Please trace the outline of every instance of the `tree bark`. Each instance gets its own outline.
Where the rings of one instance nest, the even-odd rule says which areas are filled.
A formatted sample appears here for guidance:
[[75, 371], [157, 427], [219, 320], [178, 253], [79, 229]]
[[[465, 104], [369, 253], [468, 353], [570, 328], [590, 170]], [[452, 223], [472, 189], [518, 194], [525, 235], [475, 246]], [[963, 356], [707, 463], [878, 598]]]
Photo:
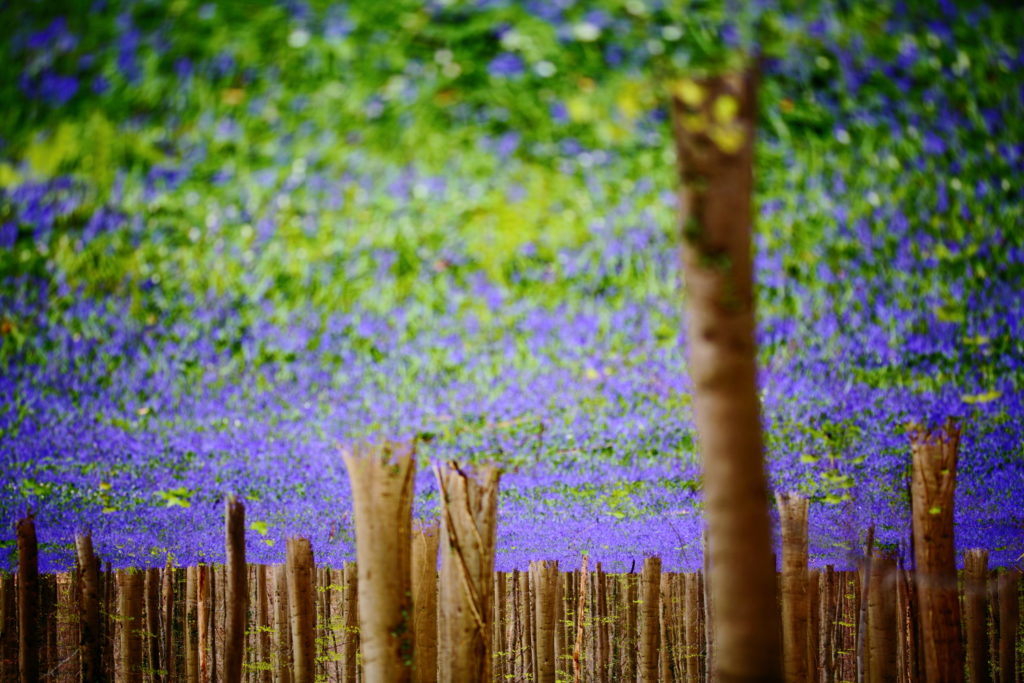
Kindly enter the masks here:
[[174, 648], [174, 606], [175, 576], [176, 572], [169, 554], [162, 575], [161, 589], [162, 593], [162, 619], [164, 626], [162, 645], [162, 656], [166, 669], [165, 681], [178, 681], [177, 670], [177, 660]]
[[1000, 573], [998, 583], [999, 609], [999, 674], [1001, 683], [1011, 683], [1017, 680], [1016, 644], [1020, 621], [1019, 592], [1019, 579], [1020, 573], [1015, 569], [1006, 569]]
[[751, 233], [752, 228], [753, 158], [756, 117], [756, 76], [753, 72], [677, 82], [673, 88], [672, 109], [677, 162], [682, 186], [680, 197], [690, 374], [693, 382], [693, 408], [703, 466], [703, 484], [710, 558], [708, 577], [714, 634], [714, 663], [719, 681], [782, 681], [782, 643], [761, 428], [761, 413], [757, 386], [755, 326]]
[[143, 635], [145, 626], [143, 609], [144, 601], [145, 574], [141, 571], [130, 569], [119, 570], [120, 581], [121, 653], [121, 671], [126, 683], [143, 683]]
[[896, 601], [896, 566], [893, 558], [876, 550], [869, 566], [870, 575], [867, 600], [868, 604], [867, 667], [868, 679], [869, 683], [895, 683], [897, 679], [896, 645], [898, 636], [897, 630]]
[[916, 579], [918, 590], [919, 618], [923, 634], [924, 674], [927, 681], [964, 681], [959, 604], [954, 545], [954, 518], [953, 509], [960, 430], [954, 421], [949, 421], [944, 430], [931, 434], [919, 427], [912, 434], [912, 500]]
[[638, 657], [638, 680], [642, 683], [657, 683], [659, 675], [659, 601], [661, 566], [661, 559], [657, 557], [646, 557], [644, 563], [641, 577], [640, 596], [640, 633]]
[[185, 614], [184, 629], [185, 663], [185, 679], [187, 683], [199, 683], [199, 673], [197, 635], [198, 570], [197, 566], [186, 567]]
[[437, 650], [438, 630], [437, 611], [439, 526], [436, 521], [429, 524], [420, 524], [412, 531], [412, 592], [414, 616], [413, 623], [414, 661], [412, 678], [415, 683], [428, 683], [437, 680], [438, 655]]
[[30, 514], [17, 523], [18, 564], [18, 630], [19, 644], [18, 651], [19, 675], [21, 683], [37, 683], [40, 679], [41, 640], [40, 625], [40, 590], [38, 566], [38, 546], [33, 514]]
[[160, 616], [161, 608], [160, 593], [161, 583], [160, 570], [156, 568], [150, 568], [145, 571], [144, 580], [145, 604], [145, 643], [151, 680], [156, 681], [161, 670], [160, 645]]
[[91, 534], [87, 533], [76, 534], [76, 550], [81, 577], [80, 622], [80, 675], [82, 681], [93, 681], [100, 682], [105, 680], [105, 673], [102, 669], [102, 657], [100, 623], [100, 582], [98, 561], [93, 550]]
[[248, 609], [248, 580], [245, 556], [245, 511], [244, 504], [233, 496], [229, 496], [225, 502], [225, 534], [226, 562], [225, 583], [226, 627], [224, 653], [224, 678], [227, 683], [241, 683], [245, 651], [245, 637]]
[[269, 601], [268, 566], [260, 563], [256, 568], [257, 617], [257, 664], [259, 672], [256, 678], [259, 683], [272, 683], [273, 673], [271, 649], [271, 633]]
[[443, 629], [439, 635], [449, 656], [440, 662], [440, 679], [456, 681], [488, 680], [492, 679], [492, 648], [490, 636], [493, 613], [492, 578], [496, 539], [496, 517], [500, 470], [491, 466], [481, 466], [473, 473], [462, 470], [453, 462], [445, 472], [435, 466], [435, 472], [441, 493], [442, 530], [441, 544], [440, 605]]
[[987, 681], [990, 677], [988, 639], [988, 551], [983, 549], [967, 549], [964, 554], [965, 586], [964, 605], [967, 648], [967, 678], [971, 681]]
[[782, 540], [782, 609], [784, 656], [784, 672], [786, 683], [798, 683], [808, 680], [808, 625], [809, 621], [808, 588], [808, 500], [797, 496], [782, 494], [778, 500]]
[[313, 575], [314, 563], [311, 545], [308, 539], [292, 537], [287, 539], [287, 589], [290, 612], [290, 623], [293, 663], [293, 680], [297, 683], [313, 683], [315, 679], [315, 609]]
[[530, 572], [533, 577], [537, 598], [535, 602], [536, 648], [536, 657], [537, 663], [536, 680], [542, 683], [554, 683], [556, 676], [555, 645], [556, 641], [555, 603], [557, 598], [558, 565], [557, 561], [535, 561], [530, 563]]
[[357, 673], [357, 652], [359, 647], [358, 602], [358, 571], [354, 563], [346, 562], [343, 569], [345, 604], [345, 640], [343, 646], [343, 679], [344, 683], [356, 683]]
[[293, 670], [292, 663], [292, 645], [290, 621], [291, 613], [288, 591], [288, 568], [287, 564], [275, 565], [275, 618], [274, 641], [275, 663], [277, 674], [277, 683], [291, 683]]
[[211, 598], [210, 583], [212, 571], [209, 565], [201, 563], [197, 569], [197, 655], [198, 679], [201, 683], [205, 683], [211, 679], [212, 675], [211, 648]]

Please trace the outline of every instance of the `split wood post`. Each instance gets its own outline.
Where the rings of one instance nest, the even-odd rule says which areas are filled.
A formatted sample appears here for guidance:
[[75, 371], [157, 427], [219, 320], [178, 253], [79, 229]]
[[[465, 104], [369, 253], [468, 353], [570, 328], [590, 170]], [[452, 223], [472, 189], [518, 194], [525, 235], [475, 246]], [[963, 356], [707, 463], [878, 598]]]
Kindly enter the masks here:
[[315, 610], [313, 576], [314, 562], [310, 540], [291, 536], [287, 541], [286, 569], [288, 601], [290, 612], [290, 626], [293, 660], [293, 680], [297, 683], [313, 683], [315, 679]]
[[201, 683], [205, 683], [212, 678], [211, 654], [211, 634], [210, 630], [211, 620], [211, 594], [210, 585], [212, 572], [210, 566], [204, 563], [200, 563], [197, 569], [197, 596], [196, 600], [197, 626], [197, 663], [198, 679]]
[[275, 592], [275, 614], [274, 645], [276, 676], [277, 683], [291, 683], [293, 670], [292, 663], [292, 645], [290, 621], [291, 610], [289, 605], [288, 584], [288, 564], [280, 564], [274, 566]]
[[0, 680], [11, 681], [19, 681], [18, 662], [18, 652], [17, 611], [16, 607], [17, 599], [14, 577], [10, 572], [2, 571], [0, 575]]
[[411, 579], [412, 585], [414, 661], [412, 676], [413, 683], [425, 683], [437, 681], [438, 651], [437, 593], [438, 585], [437, 577], [439, 534], [439, 524], [434, 521], [428, 524], [422, 522], [416, 525], [412, 532], [412, 572]]
[[588, 591], [588, 574], [587, 570], [588, 556], [584, 553], [579, 574], [578, 588], [576, 592], [575, 632], [573, 654], [573, 683], [581, 683], [583, 676], [581, 657], [583, 649], [584, 633], [584, 623], [586, 604], [586, 599]]
[[351, 562], [345, 562], [343, 569], [344, 596], [345, 610], [345, 639], [343, 645], [343, 683], [356, 683], [357, 675], [357, 654], [359, 646], [358, 597], [358, 571], [356, 565]]
[[541, 683], [555, 683], [557, 669], [555, 657], [556, 643], [556, 601], [558, 593], [558, 561], [532, 561], [528, 570], [532, 576], [537, 596], [535, 601], [536, 647], [537, 670], [535, 679]]
[[965, 575], [964, 598], [965, 621], [967, 648], [967, 678], [971, 681], [987, 681], [990, 677], [988, 639], [988, 591], [987, 587], [988, 573], [988, 550], [975, 548], [966, 550], [964, 554], [964, 571]]
[[40, 588], [38, 566], [38, 546], [34, 518], [31, 513], [17, 523], [18, 569], [18, 629], [19, 645], [18, 650], [19, 676], [21, 683], [37, 683], [40, 679], [40, 661], [41, 657], [40, 644], [41, 637], [39, 625], [40, 613]]
[[796, 495], [781, 494], [778, 499], [782, 540], [782, 608], [784, 659], [784, 672], [786, 683], [799, 683], [808, 679], [808, 630], [809, 618], [808, 591], [808, 500]]
[[174, 614], [175, 602], [174, 597], [176, 572], [170, 555], [168, 554], [162, 576], [162, 622], [164, 626], [162, 645], [162, 658], [165, 663], [166, 675], [164, 681], [177, 681], [177, 659], [174, 644]]
[[141, 571], [130, 569], [119, 570], [120, 588], [121, 650], [121, 671], [126, 683], [143, 683], [143, 635], [145, 627], [143, 606], [144, 602], [145, 574]]
[[224, 656], [224, 678], [226, 683], [241, 683], [245, 651], [245, 636], [249, 602], [247, 567], [245, 557], [245, 505], [233, 495], [229, 495], [225, 502], [225, 543], [226, 553], [225, 592], [226, 626]]
[[91, 534], [87, 532], [76, 534], [76, 554], [81, 575], [80, 624], [80, 676], [82, 681], [94, 681], [99, 682], [106, 679], [102, 668], [102, 656], [100, 622], [100, 582], [98, 561], [94, 553]]
[[867, 680], [871, 683], [897, 683], [897, 671], [896, 644], [898, 639], [896, 605], [896, 564], [894, 558], [879, 551], [875, 551], [869, 566], [870, 575], [867, 601], [868, 605], [867, 664]]
[[156, 568], [149, 568], [144, 572], [145, 636], [144, 640], [151, 680], [158, 681], [158, 673], [161, 669], [160, 646], [160, 593], [161, 583], [160, 570]]
[[714, 633], [714, 665], [723, 680], [782, 681], [782, 642], [761, 427], [761, 412], [756, 376], [756, 351], [751, 232], [754, 218], [752, 209], [754, 144], [757, 110], [757, 75], [753, 69], [743, 72], [696, 80], [686, 79], [671, 84], [673, 129], [681, 188], [680, 199], [683, 262], [688, 320], [689, 368], [693, 383], [693, 409], [703, 467], [703, 485], [710, 556], [709, 579]]
[[359, 600], [359, 618], [364, 676], [367, 683], [402, 683], [412, 679], [414, 647], [411, 577], [411, 513], [415, 467], [415, 445], [386, 442], [382, 445], [365, 443], [341, 451], [351, 485], [355, 521]]
[[964, 681], [964, 676], [954, 539], [954, 498], [960, 430], [956, 422], [950, 419], [943, 430], [932, 433], [919, 426], [911, 433], [912, 463], [912, 500], [916, 579], [918, 588], [919, 616], [923, 636], [924, 676], [927, 681]]
[[492, 579], [496, 541], [496, 520], [500, 470], [490, 465], [479, 466], [473, 473], [462, 469], [453, 461], [444, 471], [439, 466], [434, 469], [441, 494], [441, 545], [440, 606], [443, 628], [439, 636], [449, 657], [440, 662], [440, 679], [444, 681], [492, 680], [492, 648], [490, 636], [493, 613]]
[[271, 650], [271, 633], [269, 601], [268, 566], [264, 564], [256, 565], [257, 618], [257, 662], [259, 673], [256, 680], [260, 683], [272, 683], [273, 673]]
[[640, 627], [638, 655], [638, 682], [643, 683], [657, 683], [659, 671], [659, 659], [658, 655], [659, 637], [659, 597], [661, 566], [661, 559], [657, 557], [647, 557], [644, 561], [641, 578], [640, 595]]
[[185, 597], [184, 640], [185, 654], [184, 660], [185, 664], [185, 683], [198, 683], [199, 677], [198, 637], [197, 633], [198, 621], [197, 617], [198, 585], [198, 566], [190, 566], [185, 569], [186, 584]]
[[807, 660], [809, 681], [820, 681], [819, 655], [821, 639], [820, 602], [820, 570], [810, 569], [808, 573], [808, 613], [809, 617], [808, 628], [808, 641]]
[[1015, 569], [1005, 569], [999, 574], [998, 585], [999, 615], [999, 680], [1003, 683], [1011, 683], [1017, 680], [1016, 644], [1020, 621], [1019, 592], [1019, 581], [1020, 573]]
[[715, 652], [712, 601], [712, 596], [710, 590], [710, 576], [708, 571], [710, 566], [710, 554], [708, 548], [708, 540], [705, 532], [702, 538], [703, 553], [702, 560], [703, 564], [702, 581], [702, 611], [704, 634], [704, 670], [707, 683], [719, 683], [715, 660]]

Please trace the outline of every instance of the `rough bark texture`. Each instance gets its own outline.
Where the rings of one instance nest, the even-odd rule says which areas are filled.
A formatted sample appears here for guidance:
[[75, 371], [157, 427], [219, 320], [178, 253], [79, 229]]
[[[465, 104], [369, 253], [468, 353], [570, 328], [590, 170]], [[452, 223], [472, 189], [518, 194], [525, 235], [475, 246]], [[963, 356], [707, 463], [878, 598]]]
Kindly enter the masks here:
[[131, 569], [119, 571], [121, 599], [120, 603], [121, 635], [121, 669], [123, 680], [129, 683], [142, 683], [143, 677], [144, 614], [143, 610], [144, 600], [145, 573]]
[[343, 567], [345, 604], [345, 638], [343, 646], [343, 682], [348, 683], [356, 683], [357, 673], [357, 653], [359, 645], [358, 606], [358, 570], [354, 563], [348, 562]]
[[289, 605], [287, 581], [288, 570], [287, 565], [275, 565], [274, 571], [275, 581], [275, 618], [274, 641], [275, 665], [278, 683], [290, 683], [292, 679], [292, 656], [290, 619], [291, 611]]
[[82, 681], [102, 681], [106, 679], [102, 667], [102, 657], [100, 623], [100, 587], [99, 564], [94, 552], [90, 533], [76, 534], [76, 550], [81, 581], [80, 613], [79, 617], [80, 625], [80, 673]]
[[257, 604], [256, 620], [257, 626], [257, 660], [259, 671], [256, 680], [260, 683], [272, 683], [273, 674], [271, 650], [271, 633], [269, 601], [268, 566], [264, 564], [256, 565], [256, 582]]
[[437, 521], [427, 525], [419, 525], [413, 530], [412, 553], [412, 591], [414, 615], [413, 626], [414, 632], [413, 639], [415, 644], [413, 674], [413, 683], [426, 683], [437, 680], [438, 655], [437, 650], [437, 575], [439, 536], [439, 527]]
[[162, 622], [164, 626], [164, 632], [161, 646], [162, 658], [165, 663], [166, 673], [164, 680], [171, 681], [178, 680], [176, 653], [174, 649], [175, 599], [175, 580], [176, 572], [169, 554], [161, 578], [161, 596]]
[[685, 603], [684, 612], [686, 679], [689, 683], [698, 683], [703, 680], [703, 673], [701, 669], [701, 655], [703, 636], [700, 630], [700, 590], [699, 573], [687, 573], [684, 580], [684, 599]]
[[197, 618], [198, 580], [198, 566], [191, 566], [186, 568], [185, 615], [184, 628], [185, 662], [185, 680], [189, 683], [197, 683], [199, 679]]
[[197, 662], [198, 680], [205, 683], [212, 677], [211, 647], [212, 636], [210, 627], [211, 623], [211, 595], [210, 586], [212, 573], [210, 567], [205, 564], [200, 564], [197, 569], [196, 621], [197, 625]]
[[293, 680], [297, 683], [312, 683], [315, 679], [315, 611], [313, 573], [314, 564], [311, 544], [307, 538], [287, 538], [287, 589], [290, 612], [290, 625], [293, 661]]
[[988, 638], [988, 595], [987, 591], [988, 569], [988, 551], [983, 549], [967, 549], [964, 554], [964, 571], [965, 575], [964, 602], [967, 653], [967, 678], [971, 681], [987, 681], [990, 677]]
[[807, 659], [809, 611], [808, 599], [808, 500], [797, 496], [783, 494], [778, 499], [782, 540], [782, 612], [785, 680], [790, 683], [798, 683], [807, 680], [809, 667]]
[[226, 626], [224, 656], [224, 678], [227, 683], [241, 683], [245, 649], [245, 635], [248, 610], [248, 579], [245, 558], [245, 509], [243, 503], [230, 495], [225, 502], [225, 542], [227, 563], [225, 577]]
[[636, 681], [638, 636], [638, 576], [633, 572], [624, 575], [625, 587], [625, 655], [622, 668], [624, 681]]
[[892, 557], [876, 551], [870, 564], [869, 589], [868, 593], [867, 680], [871, 683], [894, 683], [897, 679], [897, 667], [896, 650], [897, 636], [896, 595], [896, 563]]
[[38, 568], [38, 545], [33, 515], [29, 515], [18, 522], [17, 527], [18, 563], [18, 631], [19, 643], [18, 650], [19, 676], [21, 683], [35, 683], [40, 680], [39, 662], [41, 657], [40, 608], [40, 588]]
[[412, 679], [414, 643], [411, 579], [411, 512], [415, 466], [415, 454], [413, 445], [388, 442], [382, 445], [362, 444], [352, 450], [344, 450], [342, 454], [351, 484], [355, 519], [359, 601], [359, 620], [365, 680], [369, 683], [400, 683]]
[[1016, 644], [1020, 621], [1019, 592], [1019, 581], [1020, 573], [1014, 569], [1001, 571], [998, 581], [999, 611], [999, 680], [1003, 683], [1010, 683], [1017, 680]]
[[500, 470], [491, 466], [481, 466], [471, 474], [452, 463], [445, 470], [434, 468], [441, 493], [442, 530], [441, 543], [440, 605], [443, 628], [439, 636], [448, 655], [440, 664], [440, 680], [492, 680], [491, 623], [493, 616], [492, 578], [496, 539], [496, 517]]
[[919, 428], [912, 433], [912, 500], [916, 579], [918, 591], [919, 619], [921, 625], [925, 680], [933, 681], [963, 681], [964, 676], [954, 543], [953, 507], [960, 431], [955, 422], [950, 421], [943, 430], [933, 433]]
[[537, 595], [535, 602], [536, 648], [536, 659], [537, 663], [536, 680], [545, 683], [554, 683], [556, 674], [555, 647], [556, 638], [555, 605], [558, 592], [558, 561], [535, 561], [530, 563], [530, 569]]
[[681, 184], [681, 220], [688, 329], [689, 367], [694, 388], [693, 407], [703, 465], [703, 481], [710, 561], [709, 574], [717, 679], [723, 681], [782, 680], [780, 617], [779, 613], [756, 376], [756, 353], [751, 234], [752, 225], [753, 155], [756, 120], [756, 75], [749, 73], [678, 82], [673, 88], [673, 127]]
[[659, 674], [658, 648], [659, 644], [659, 607], [661, 559], [657, 557], [647, 557], [644, 562], [641, 578], [640, 595], [640, 633], [638, 655], [638, 680], [642, 683], [657, 683]]
[[573, 683], [580, 683], [583, 679], [582, 660], [581, 662], [584, 636], [584, 621], [588, 588], [588, 574], [587, 570], [588, 556], [583, 555], [576, 592], [575, 632], [573, 654]]
[[147, 655], [147, 668], [152, 672], [151, 677], [156, 681], [156, 672], [161, 670], [162, 662], [160, 655], [160, 592], [161, 582], [160, 571], [157, 567], [145, 570], [144, 586], [145, 598], [145, 635], [144, 642]]

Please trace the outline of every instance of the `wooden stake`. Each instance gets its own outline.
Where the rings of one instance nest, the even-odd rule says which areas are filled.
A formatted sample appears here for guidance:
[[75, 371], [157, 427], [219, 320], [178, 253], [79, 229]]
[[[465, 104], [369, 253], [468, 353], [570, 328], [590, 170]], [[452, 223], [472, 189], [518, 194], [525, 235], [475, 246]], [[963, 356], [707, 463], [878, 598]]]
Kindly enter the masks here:
[[275, 615], [274, 648], [277, 677], [277, 683], [291, 683], [293, 670], [292, 663], [291, 611], [289, 603], [288, 578], [288, 567], [286, 563], [274, 566], [275, 590]]
[[98, 561], [93, 550], [91, 534], [87, 532], [76, 534], [76, 552], [81, 575], [80, 624], [80, 675], [82, 681], [104, 681], [105, 677], [102, 667], [102, 657], [100, 623], [100, 582]]
[[354, 563], [346, 562], [343, 569], [344, 583], [345, 616], [345, 639], [343, 645], [343, 679], [344, 683], [356, 683], [357, 673], [357, 653], [359, 645], [358, 610], [358, 571]]
[[160, 592], [161, 584], [160, 571], [157, 567], [145, 570], [144, 577], [145, 626], [145, 636], [144, 641], [151, 681], [157, 681], [161, 669], [160, 646]]
[[162, 646], [162, 659], [165, 663], [167, 673], [165, 679], [167, 681], [177, 681], [177, 659], [174, 647], [174, 640], [173, 636], [175, 629], [174, 607], [175, 571], [170, 555], [168, 554], [162, 576], [162, 619], [164, 627]]
[[186, 568], [185, 625], [184, 639], [185, 653], [185, 679], [187, 683], [198, 683], [199, 679], [198, 632], [198, 618], [197, 614], [198, 602], [199, 566], [191, 566]]
[[584, 622], [588, 581], [587, 565], [589, 556], [583, 554], [581, 567], [579, 574], [575, 620], [576, 629], [574, 641], [573, 658], [573, 677], [574, 683], [582, 683], [582, 667], [581, 659], [584, 636]]
[[256, 568], [257, 624], [257, 664], [259, 672], [256, 678], [259, 683], [272, 683], [273, 673], [271, 650], [271, 631], [269, 601], [268, 566], [260, 563]]

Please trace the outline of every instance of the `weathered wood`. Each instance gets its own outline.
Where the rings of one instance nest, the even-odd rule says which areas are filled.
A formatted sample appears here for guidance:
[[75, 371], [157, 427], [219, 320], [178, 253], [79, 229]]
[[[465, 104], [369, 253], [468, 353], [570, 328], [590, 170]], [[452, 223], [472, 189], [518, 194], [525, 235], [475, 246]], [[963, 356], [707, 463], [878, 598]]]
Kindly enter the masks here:
[[437, 604], [438, 578], [437, 570], [439, 539], [439, 524], [435, 521], [429, 524], [418, 524], [412, 531], [412, 541], [411, 578], [413, 610], [413, 640], [415, 644], [412, 680], [416, 683], [427, 683], [437, 680], [438, 653], [437, 646], [438, 637]]
[[778, 499], [782, 540], [782, 610], [784, 657], [784, 675], [787, 683], [800, 683], [807, 680], [809, 667], [807, 659], [809, 611], [807, 582], [808, 578], [808, 500], [799, 496], [782, 494]]
[[213, 677], [211, 655], [212, 636], [211, 631], [211, 585], [212, 571], [209, 565], [201, 563], [197, 569], [197, 597], [196, 601], [197, 609], [197, 660], [198, 680], [202, 683], [206, 683]]
[[351, 484], [355, 521], [360, 613], [359, 618], [363, 667], [366, 683], [402, 683], [412, 680], [414, 648], [413, 610], [411, 587], [411, 512], [415, 466], [415, 450], [413, 445], [386, 442], [382, 445], [362, 444], [352, 450], [343, 450], [342, 454]]
[[225, 585], [221, 588], [225, 592], [226, 620], [224, 651], [224, 679], [226, 683], [241, 683], [245, 651], [245, 637], [249, 599], [247, 570], [245, 556], [245, 511], [244, 504], [234, 496], [228, 496], [225, 502], [225, 544], [226, 552]]
[[808, 680], [818, 682], [821, 676], [819, 652], [821, 645], [821, 624], [820, 603], [821, 571], [816, 569], [810, 569], [808, 573], [807, 585], [808, 589], [808, 647], [807, 651], [808, 673]]
[[18, 569], [18, 628], [19, 646], [18, 650], [19, 676], [21, 683], [37, 683], [40, 679], [41, 640], [40, 625], [40, 587], [38, 567], [38, 545], [34, 520], [34, 516], [30, 514], [17, 523]]
[[441, 540], [440, 608], [443, 615], [443, 629], [438, 638], [446, 643], [447, 659], [440, 661], [440, 680], [488, 680], [492, 679], [491, 622], [493, 616], [492, 575], [495, 555], [497, 502], [500, 470], [491, 466], [480, 466], [473, 472], [461, 469], [453, 462], [446, 469], [434, 468], [441, 493], [442, 533]]
[[175, 579], [176, 571], [173, 565], [170, 555], [168, 555], [161, 577], [161, 599], [162, 621], [164, 627], [161, 647], [162, 659], [165, 663], [166, 672], [165, 681], [174, 681], [178, 679], [177, 672], [177, 656], [174, 648], [175, 616]]
[[967, 549], [964, 554], [964, 610], [966, 637], [967, 679], [971, 681], [986, 681], [990, 679], [988, 639], [988, 551], [983, 549]]
[[672, 89], [673, 129], [679, 175], [683, 267], [686, 295], [689, 369], [693, 385], [693, 411], [703, 468], [703, 491], [710, 558], [709, 575], [715, 651], [713, 664], [723, 680], [782, 681], [782, 641], [765, 470], [757, 373], [751, 232], [754, 218], [752, 207], [754, 143], [757, 111], [757, 75], [752, 72], [676, 82]]
[[860, 563], [860, 587], [855, 638], [856, 646], [856, 671], [858, 683], [864, 683], [867, 672], [867, 664], [868, 612], [869, 603], [868, 594], [870, 585], [871, 565], [874, 544], [875, 528], [872, 524], [868, 530], [864, 551]]
[[184, 646], [185, 679], [187, 683], [199, 683], [198, 624], [198, 602], [199, 566], [190, 566], [185, 569], [186, 582], [185, 595]]
[[315, 611], [313, 574], [315, 565], [311, 545], [308, 539], [293, 537], [287, 539], [287, 585], [293, 664], [293, 680], [297, 683], [313, 683], [315, 679]]
[[933, 433], [919, 427], [911, 435], [912, 461], [912, 500], [916, 579], [924, 661], [924, 676], [927, 681], [964, 681], [962, 642], [954, 544], [954, 499], [960, 432], [958, 425], [951, 419], [943, 429]]

